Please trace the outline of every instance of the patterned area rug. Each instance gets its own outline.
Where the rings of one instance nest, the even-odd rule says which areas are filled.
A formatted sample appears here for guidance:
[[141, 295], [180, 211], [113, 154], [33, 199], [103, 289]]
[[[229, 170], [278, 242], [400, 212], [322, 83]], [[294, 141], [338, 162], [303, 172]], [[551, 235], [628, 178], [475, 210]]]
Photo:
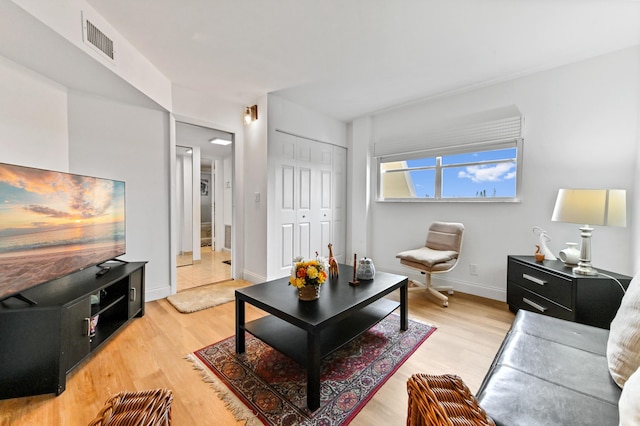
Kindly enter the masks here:
[[423, 342], [435, 331], [434, 327], [410, 320], [408, 331], [399, 332], [399, 315], [392, 314], [359, 337], [324, 359], [321, 374], [321, 407], [312, 413], [306, 406], [306, 369], [253, 336], [246, 333], [246, 353], [238, 356], [235, 352], [235, 335], [195, 352], [187, 357], [218, 392], [238, 420], [246, 420], [248, 425], [262, 424], [273, 425], [318, 425], [327, 426], [348, 424], [386, 381]]

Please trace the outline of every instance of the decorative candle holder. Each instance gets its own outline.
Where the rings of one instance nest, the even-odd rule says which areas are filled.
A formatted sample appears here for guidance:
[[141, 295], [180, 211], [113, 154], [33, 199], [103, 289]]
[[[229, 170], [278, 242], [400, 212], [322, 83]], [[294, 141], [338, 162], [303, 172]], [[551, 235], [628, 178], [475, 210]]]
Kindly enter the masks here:
[[359, 282], [357, 278], [357, 256], [354, 252], [353, 267], [353, 278], [350, 282], [349, 280], [349, 285], [354, 286], [358, 286], [359, 284]]

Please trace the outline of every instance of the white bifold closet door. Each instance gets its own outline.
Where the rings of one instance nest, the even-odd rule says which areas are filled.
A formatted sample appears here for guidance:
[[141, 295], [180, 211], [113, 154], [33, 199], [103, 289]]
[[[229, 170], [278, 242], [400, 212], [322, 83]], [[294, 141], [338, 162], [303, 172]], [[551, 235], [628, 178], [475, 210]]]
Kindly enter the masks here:
[[272, 157], [275, 170], [275, 191], [276, 221], [279, 231], [273, 236], [279, 239], [278, 256], [279, 269], [286, 273], [290, 270], [292, 259], [298, 255], [313, 259], [317, 251], [321, 256], [328, 256], [328, 244], [332, 243], [334, 247], [334, 256], [340, 261], [344, 262], [346, 203], [346, 149], [327, 143], [319, 142], [277, 131], [277, 141], [270, 148], [274, 150]]

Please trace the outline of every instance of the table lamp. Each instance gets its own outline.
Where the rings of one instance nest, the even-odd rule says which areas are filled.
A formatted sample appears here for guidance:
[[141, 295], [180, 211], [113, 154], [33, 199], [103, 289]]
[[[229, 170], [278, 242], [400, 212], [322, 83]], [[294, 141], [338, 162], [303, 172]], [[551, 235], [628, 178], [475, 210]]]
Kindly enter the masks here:
[[614, 226], [626, 227], [626, 190], [612, 189], [559, 189], [551, 221], [585, 224], [580, 228], [581, 238], [580, 260], [577, 267], [573, 269], [574, 274], [589, 275], [598, 275], [598, 271], [591, 267], [591, 234], [593, 230], [589, 225]]

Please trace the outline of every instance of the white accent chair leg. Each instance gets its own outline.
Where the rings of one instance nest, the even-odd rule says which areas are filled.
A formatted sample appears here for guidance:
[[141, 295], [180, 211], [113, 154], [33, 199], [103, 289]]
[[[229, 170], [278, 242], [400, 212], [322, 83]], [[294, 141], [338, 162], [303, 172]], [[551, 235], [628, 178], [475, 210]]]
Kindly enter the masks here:
[[446, 291], [448, 294], [449, 295], [453, 295], [454, 293], [453, 287], [451, 286], [432, 286], [433, 289], [440, 292], [442, 291]]
[[[448, 307], [448, 297], [441, 293], [435, 288], [431, 284], [431, 273], [422, 272], [426, 277], [426, 281], [424, 284], [414, 280], [410, 280], [416, 287], [410, 287], [409, 290], [424, 290], [427, 297], [436, 303], [440, 304], [444, 307]], [[449, 294], [453, 294], [453, 289], [451, 288]]]

